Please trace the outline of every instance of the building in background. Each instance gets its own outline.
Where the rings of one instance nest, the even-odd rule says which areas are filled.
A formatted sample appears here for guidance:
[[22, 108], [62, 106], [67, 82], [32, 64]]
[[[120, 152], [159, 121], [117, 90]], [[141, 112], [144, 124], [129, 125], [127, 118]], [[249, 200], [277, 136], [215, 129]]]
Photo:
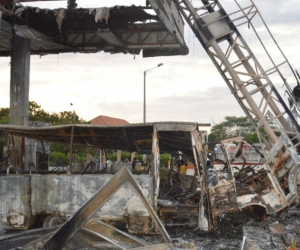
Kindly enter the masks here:
[[[106, 116], [101, 115], [97, 117], [91, 120], [90, 119], [90, 124], [95, 125], [125, 125], [130, 124], [129, 122], [123, 119], [122, 119]], [[100, 161], [101, 163], [105, 163], [107, 159], [106, 160], [105, 155], [100, 149]], [[121, 162], [121, 150], [117, 150], [117, 162]], [[135, 153], [132, 153], [131, 156], [131, 162], [135, 154]]]
[[95, 125], [123, 125], [130, 124], [129, 122], [123, 119], [122, 119], [111, 117], [101, 115], [95, 118], [90, 121], [90, 124]]

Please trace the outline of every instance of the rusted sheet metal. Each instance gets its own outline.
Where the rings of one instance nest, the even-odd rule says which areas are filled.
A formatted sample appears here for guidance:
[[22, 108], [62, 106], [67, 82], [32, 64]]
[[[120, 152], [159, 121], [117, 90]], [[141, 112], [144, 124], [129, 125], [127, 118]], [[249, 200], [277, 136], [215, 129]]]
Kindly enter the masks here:
[[[44, 245], [46, 250], [57, 250], [62, 249], [65, 245], [84, 224], [111, 198], [124, 183], [128, 182], [132, 185], [150, 214], [162, 236], [167, 243], [172, 242], [169, 236], [161, 223], [152, 207], [144, 196], [140, 187], [135, 181], [131, 173], [125, 167], [120, 171], [102, 188], [81, 207]], [[61, 237], [62, 234], [65, 237]]]

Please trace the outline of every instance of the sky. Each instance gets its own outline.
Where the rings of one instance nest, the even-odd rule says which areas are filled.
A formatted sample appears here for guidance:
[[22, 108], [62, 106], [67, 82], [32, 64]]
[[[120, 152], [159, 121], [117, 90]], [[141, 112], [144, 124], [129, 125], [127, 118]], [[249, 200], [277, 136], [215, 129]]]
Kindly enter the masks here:
[[[79, 54], [71, 53], [55, 55], [37, 56], [31, 56], [30, 81], [30, 101], [36, 101], [46, 112], [75, 111], [78, 116], [87, 121], [101, 115], [124, 119], [131, 123], [143, 123], [143, 72], [163, 62], [163, 66], [147, 72], [146, 81], [146, 122], [171, 121], [180, 121], [216, 124], [222, 122], [225, 116], [241, 116], [245, 115], [201, 45], [187, 25], [185, 25], [185, 41], [189, 49], [189, 54], [185, 56], [177, 56], [144, 58], [140, 55], [99, 53], [93, 54]], [[300, 72], [300, 6], [297, 0], [267, 0], [261, 1], [253, 0], [280, 47], [292, 66]], [[10, 58], [0, 58], [0, 107], [9, 107]], [[78, 6], [83, 8], [122, 5], [144, 5], [145, 0], [126, 1], [109, 1], [77, 0]], [[44, 8], [51, 8], [66, 7], [66, 1], [35, 3], [30, 4]], [[251, 49], [256, 50], [257, 42], [250, 36], [245, 39]], [[226, 10], [232, 10], [230, 6], [234, 1], [220, 0]], [[295, 80], [290, 77], [290, 72], [286, 72], [291, 86], [295, 85]], [[193, 0], [192, 4], [199, 4], [199, 1]], [[264, 28], [259, 29], [265, 34]]]

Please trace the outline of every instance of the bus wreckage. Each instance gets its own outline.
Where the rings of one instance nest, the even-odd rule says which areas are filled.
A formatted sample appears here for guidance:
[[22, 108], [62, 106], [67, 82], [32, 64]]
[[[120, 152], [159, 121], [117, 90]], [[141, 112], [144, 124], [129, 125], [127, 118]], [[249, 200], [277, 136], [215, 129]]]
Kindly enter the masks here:
[[[86, 234], [103, 239], [120, 248], [144, 247], [141, 249], [151, 249], [151, 245], [134, 236], [138, 234], [160, 234], [165, 242], [160, 249], [167, 249], [173, 243], [165, 227], [187, 225], [201, 231], [216, 231], [224, 219], [232, 216], [236, 213], [247, 211], [250, 216], [261, 210], [268, 214], [276, 214], [296, 201], [298, 197], [296, 179], [296, 173], [286, 160], [286, 168], [269, 168], [270, 162], [277, 166], [284, 158], [256, 149], [264, 164], [251, 165], [243, 164], [235, 165], [235, 159], [243, 157], [240, 149], [229, 156], [224, 145], [230, 141], [223, 141], [221, 144], [225, 154], [222, 167], [215, 168], [207, 158], [207, 132], [200, 129], [208, 124], [177, 122], [159, 122], [157, 123], [135, 124], [116, 126], [76, 125], [65, 125], [45, 127], [27, 127], [7, 125], [0, 125], [1, 136], [7, 134], [11, 137], [29, 138], [47, 142], [70, 143], [70, 156], [74, 145], [84, 145], [107, 149], [121, 150], [149, 155], [146, 167], [133, 172], [130, 165], [123, 163], [113, 163], [112, 168], [101, 171], [86, 168], [82, 173], [76, 173], [69, 167], [68, 172], [25, 168], [22, 172], [7, 171], [7, 166], [2, 166], [0, 191], [1, 195], [0, 226], [2, 233], [0, 240], [0, 248], [11, 249], [19, 247], [23, 249], [62, 249], [76, 239], [73, 235]], [[174, 162], [171, 161], [169, 169], [160, 169], [160, 156], [163, 152], [175, 157], [184, 157], [195, 167], [194, 175], [185, 175], [178, 172], [173, 168]], [[282, 134], [280, 139], [287, 152], [294, 150], [288, 146], [289, 139]], [[233, 138], [240, 148], [247, 143], [241, 138]], [[23, 231], [20, 233], [6, 234], [12, 230]], [[293, 170], [285, 174], [288, 167]], [[38, 225], [43, 225], [37, 230]], [[285, 181], [281, 185], [283, 177]], [[24, 145], [26, 149], [26, 139]]]

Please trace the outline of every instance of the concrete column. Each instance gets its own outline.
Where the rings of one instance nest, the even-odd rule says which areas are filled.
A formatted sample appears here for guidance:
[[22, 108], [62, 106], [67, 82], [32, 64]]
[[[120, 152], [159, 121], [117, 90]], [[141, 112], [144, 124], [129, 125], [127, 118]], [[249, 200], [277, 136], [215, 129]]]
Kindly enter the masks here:
[[[28, 126], [29, 114], [29, 86], [30, 64], [31, 40], [14, 35], [13, 37], [11, 55], [11, 71], [10, 94], [10, 112], [9, 123], [13, 125], [17, 125]], [[28, 170], [28, 164], [25, 165], [26, 161], [25, 156], [25, 140], [21, 138], [15, 138], [15, 143], [18, 156], [17, 166], [14, 167], [18, 170]], [[33, 161], [34, 159], [29, 160]]]
[[[0, 31], [1, 29], [1, 25], [2, 15], [2, 11], [0, 9]], [[0, 35], [0, 40], [1, 38], [1, 33]]]

